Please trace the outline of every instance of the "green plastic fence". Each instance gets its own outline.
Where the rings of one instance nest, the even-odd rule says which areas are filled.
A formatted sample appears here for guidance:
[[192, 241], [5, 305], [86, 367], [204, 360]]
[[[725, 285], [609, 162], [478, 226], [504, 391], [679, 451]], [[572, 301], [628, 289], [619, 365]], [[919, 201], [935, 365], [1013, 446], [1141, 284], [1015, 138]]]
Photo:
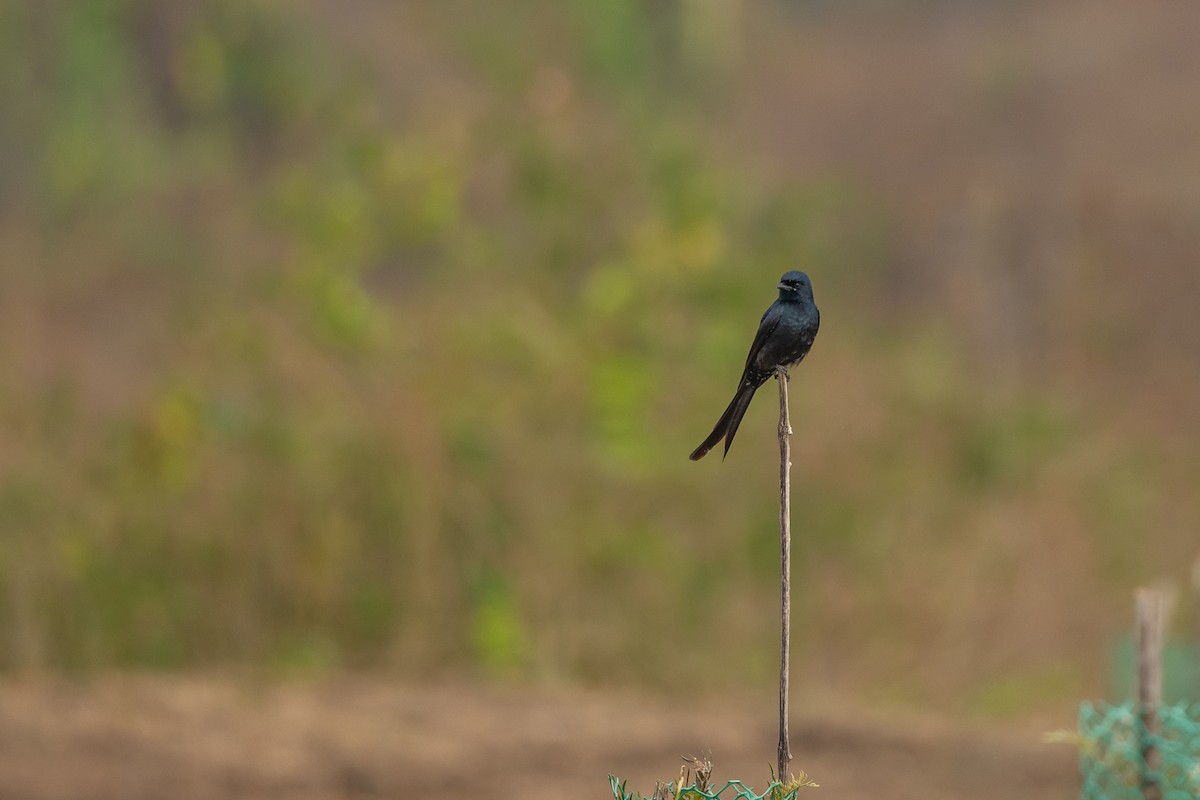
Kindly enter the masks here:
[[[783, 786], [777, 781], [772, 781], [760, 795], [756, 793], [740, 781], [730, 780], [720, 787], [706, 791], [693, 786], [684, 788], [680, 794], [673, 787], [669, 793], [669, 797], [674, 798], [679, 797], [688, 800], [794, 800], [801, 787], [794, 788], [786, 793], [782, 793]], [[609, 778], [614, 800], [637, 800], [640, 796], [633, 792], [627, 793], [625, 784], [610, 773]]]
[[[1082, 800], [1143, 800], [1143, 782], [1157, 782], [1161, 788], [1163, 800], [1192, 800], [1200, 796], [1200, 704], [1181, 703], [1161, 706], [1158, 711], [1159, 732], [1155, 734], [1148, 733], [1131, 703], [1120, 705], [1086, 703], [1081, 704], [1079, 722], [1080, 748], [1080, 765], [1083, 781]], [[1160, 762], [1156, 770], [1150, 770], [1141, 755], [1146, 744], [1153, 744], [1158, 750]]]

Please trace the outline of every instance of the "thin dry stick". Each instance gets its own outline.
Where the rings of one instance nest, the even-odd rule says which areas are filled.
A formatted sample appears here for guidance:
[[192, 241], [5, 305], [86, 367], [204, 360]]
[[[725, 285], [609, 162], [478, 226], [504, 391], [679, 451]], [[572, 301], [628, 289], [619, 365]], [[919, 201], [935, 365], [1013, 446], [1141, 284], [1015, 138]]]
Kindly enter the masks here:
[[[1162, 654], [1165, 623], [1165, 599], [1161, 592], [1150, 589], [1139, 589], [1135, 594], [1135, 636], [1137, 652], [1137, 696], [1138, 710], [1145, 736], [1141, 746], [1142, 757], [1147, 770], [1157, 772], [1161, 762], [1161, 757], [1151, 737], [1158, 734], [1159, 729], [1157, 713], [1162, 701]], [[1143, 775], [1141, 788], [1145, 800], [1158, 800], [1162, 795], [1161, 787], [1147, 775]]]
[[789, 777], [788, 769], [791, 758], [788, 734], [790, 622], [790, 442], [791, 429], [788, 406], [787, 373], [781, 370], [775, 374], [779, 385], [780, 419], [778, 431], [780, 450], [780, 518], [781, 568], [781, 625], [779, 731], [777, 780], [786, 785]]

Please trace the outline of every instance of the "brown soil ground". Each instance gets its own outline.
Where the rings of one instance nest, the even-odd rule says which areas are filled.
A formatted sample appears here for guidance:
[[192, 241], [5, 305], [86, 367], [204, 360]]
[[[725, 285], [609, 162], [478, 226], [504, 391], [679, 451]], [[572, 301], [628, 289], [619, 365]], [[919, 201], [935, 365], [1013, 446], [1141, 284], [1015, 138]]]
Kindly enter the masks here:
[[[0, 798], [40, 799], [259, 798], [511, 798], [518, 800], [610, 797], [606, 775], [613, 771], [642, 792], [652, 791], [656, 778], [675, 778], [681, 755], [711, 749], [718, 779], [738, 777], [761, 786], [774, 759], [776, 736], [769, 703], [759, 710], [725, 699], [678, 703], [620, 694], [483, 687], [396, 687], [378, 680], [342, 679], [315, 684], [259, 685], [216, 680], [128, 677], [77, 683], [39, 681], [0, 685]], [[823, 712], [819, 718], [797, 714], [792, 733], [793, 764], [806, 770], [821, 784], [810, 796], [843, 800], [895, 798], [1067, 799], [1079, 792], [1074, 759], [1069, 749], [1040, 743], [1037, 725], [969, 727], [933, 720], [899, 720]]]

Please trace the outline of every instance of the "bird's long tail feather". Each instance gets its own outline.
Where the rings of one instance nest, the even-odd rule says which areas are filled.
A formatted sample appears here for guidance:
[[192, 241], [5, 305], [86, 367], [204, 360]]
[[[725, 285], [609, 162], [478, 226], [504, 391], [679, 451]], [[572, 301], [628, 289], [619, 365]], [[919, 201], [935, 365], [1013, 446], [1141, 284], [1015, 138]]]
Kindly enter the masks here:
[[709, 436], [692, 452], [689, 458], [694, 461], [701, 459], [723, 438], [725, 439], [724, 454], [727, 454], [740, 423], [759, 385], [751, 381], [743, 380], [732, 400], [717, 422]]

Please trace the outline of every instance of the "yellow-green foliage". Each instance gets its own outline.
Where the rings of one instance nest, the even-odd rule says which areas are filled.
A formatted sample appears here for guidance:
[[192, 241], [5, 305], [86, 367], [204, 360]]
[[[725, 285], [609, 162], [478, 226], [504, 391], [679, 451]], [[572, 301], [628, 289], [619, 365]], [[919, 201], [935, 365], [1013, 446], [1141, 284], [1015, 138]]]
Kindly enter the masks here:
[[[669, 13], [636, 2], [364, 4], [346, 18], [337, 3], [215, 2], [196, 4], [27, 2], [0, 6], [0, 622], [0, 661], [7, 667], [203, 666], [249, 662], [286, 670], [381, 665], [416, 676], [448, 668], [692, 686], [773, 675], [776, 571], [773, 398], [760, 398], [726, 464], [685, 459], [728, 400], [755, 323], [785, 268], [811, 272], [826, 327], [793, 384], [796, 658], [817, 647], [851, 686], [887, 671], [887, 696], [958, 696], [1024, 662], [1095, 652], [1097, 630], [1060, 645], [1061, 615], [1098, 614], [1089, 560], [1137, 573], [1122, 535], [1156, 508], [1156, 466], [1121, 444], [1090, 445], [1068, 402], [1042, 389], [990, 390], [945, 322], [895, 314], [880, 278], [895, 252], [890, 218], [870, 187], [845, 174], [791, 180], [720, 140], [731, 123], [721, 75], [727, 54], [703, 63], [707, 33], [680, 45]], [[1059, 585], [1070, 599], [1024, 640], [1030, 592]], [[1041, 568], [1049, 539], [1085, 560]], [[927, 656], [950, 663], [951, 678], [916, 667]], [[1106, 518], [1094, 542], [1082, 521], [1092, 510]]]

